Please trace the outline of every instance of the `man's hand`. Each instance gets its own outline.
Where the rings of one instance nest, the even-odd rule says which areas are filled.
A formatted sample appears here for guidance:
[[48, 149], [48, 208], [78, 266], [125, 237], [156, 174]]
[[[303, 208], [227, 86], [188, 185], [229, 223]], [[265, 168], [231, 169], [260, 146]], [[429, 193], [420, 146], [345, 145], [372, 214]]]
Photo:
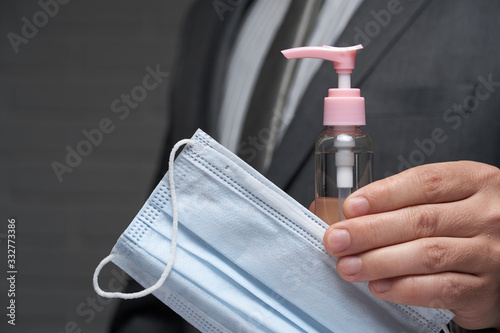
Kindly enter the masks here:
[[500, 169], [488, 165], [466, 161], [419, 166], [366, 186], [353, 193], [345, 202], [343, 208], [348, 220], [333, 224], [325, 233], [324, 246], [329, 253], [340, 258], [337, 265], [338, 272], [345, 280], [355, 282], [370, 281], [369, 286], [372, 293], [382, 299], [397, 303], [435, 308], [451, 309], [456, 315], [454, 321], [463, 328], [474, 329], [490, 327], [500, 328]]

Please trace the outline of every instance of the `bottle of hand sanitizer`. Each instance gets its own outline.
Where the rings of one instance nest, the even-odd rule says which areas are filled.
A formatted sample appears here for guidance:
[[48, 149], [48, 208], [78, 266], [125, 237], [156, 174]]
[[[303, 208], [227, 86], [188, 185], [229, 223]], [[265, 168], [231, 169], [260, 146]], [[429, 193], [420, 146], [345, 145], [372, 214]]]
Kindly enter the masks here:
[[[317, 139], [315, 149], [315, 207], [317, 215], [329, 224], [345, 219], [342, 208], [344, 201], [352, 192], [369, 183], [373, 180], [373, 146], [371, 138], [359, 127], [366, 124], [364, 98], [360, 97], [360, 90], [351, 88], [350, 76], [354, 67], [356, 51], [363, 48], [360, 44], [352, 47], [333, 47], [329, 46], [315, 47], [300, 47], [281, 51], [287, 59], [301, 58], [314, 58], [332, 61], [339, 77], [338, 89], [330, 89], [324, 103], [324, 125], [328, 127]], [[335, 212], [338, 206], [338, 217]]]

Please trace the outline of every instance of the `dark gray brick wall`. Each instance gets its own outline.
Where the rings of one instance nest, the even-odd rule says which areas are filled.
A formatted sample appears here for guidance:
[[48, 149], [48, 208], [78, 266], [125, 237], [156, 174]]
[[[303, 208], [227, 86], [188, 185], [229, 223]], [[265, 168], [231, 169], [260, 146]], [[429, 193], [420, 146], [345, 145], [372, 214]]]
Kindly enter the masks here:
[[[91, 307], [85, 304], [97, 297], [90, 283], [96, 264], [107, 254], [118, 237], [139, 210], [148, 194], [157, 164], [168, 118], [167, 93], [170, 82], [168, 77], [122, 120], [110, 110], [111, 102], [141, 83], [148, 65], [154, 69], [158, 63], [162, 71], [171, 72], [180, 25], [192, 1], [134, 0], [74, 0], [59, 6], [58, 13], [51, 17], [26, 44], [19, 44], [17, 55], [8, 38], [10, 31], [22, 36], [23, 16], [33, 23], [33, 16], [42, 10], [37, 0], [0, 1], [0, 250], [0, 277], [6, 275], [6, 246], [7, 218], [16, 217], [17, 233], [16, 327], [7, 324], [6, 309], [8, 299], [6, 278], [0, 278], [0, 332], [106, 332], [116, 301]], [[96, 128], [103, 117], [111, 119], [115, 128], [112, 133], [104, 134], [101, 143], [70, 173], [65, 173], [61, 183], [50, 166], [53, 161], [64, 163], [67, 145], [75, 148], [84, 137], [81, 130]], [[101, 284], [106, 285], [113, 275], [110, 267], [103, 275]], [[45, 3], [55, 3], [55, 0], [41, 0]]]

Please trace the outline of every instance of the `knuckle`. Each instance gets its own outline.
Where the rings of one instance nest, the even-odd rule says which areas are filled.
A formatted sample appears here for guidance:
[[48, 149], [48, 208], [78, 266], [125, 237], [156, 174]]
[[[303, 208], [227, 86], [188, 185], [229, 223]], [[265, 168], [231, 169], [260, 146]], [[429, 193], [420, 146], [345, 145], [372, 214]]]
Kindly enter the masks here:
[[441, 173], [428, 167], [429, 168], [423, 168], [419, 174], [417, 181], [423, 190], [423, 195], [427, 202], [434, 202], [438, 200], [446, 189], [444, 177]]
[[412, 207], [410, 210], [410, 214], [411, 214], [415, 223], [416, 234], [418, 238], [421, 238], [433, 236], [435, 234], [437, 227], [437, 219], [436, 214], [433, 208], [432, 209], [430, 205], [428, 206]]
[[441, 271], [446, 265], [447, 258], [448, 252], [446, 248], [441, 245], [436, 241], [432, 240], [427, 240], [423, 246], [423, 251], [424, 265], [428, 272], [432, 273]]
[[458, 297], [466, 291], [463, 289], [469, 289], [463, 284], [458, 283], [450, 274], [443, 274], [441, 277], [441, 284], [440, 282], [441, 290], [441, 299], [443, 303], [449, 306], [453, 306], [457, 301]]

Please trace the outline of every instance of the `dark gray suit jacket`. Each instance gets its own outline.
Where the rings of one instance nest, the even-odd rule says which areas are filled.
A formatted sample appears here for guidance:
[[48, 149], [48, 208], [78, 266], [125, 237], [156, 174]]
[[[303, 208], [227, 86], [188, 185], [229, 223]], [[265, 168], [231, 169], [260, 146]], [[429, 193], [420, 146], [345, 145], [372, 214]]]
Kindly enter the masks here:
[[[473, 160], [500, 166], [500, 5], [499, 0], [366, 0], [356, 12], [335, 46], [361, 44], [365, 47], [358, 55], [352, 81], [354, 87], [361, 87], [361, 94], [366, 100], [367, 132], [372, 136], [375, 147], [375, 178], [379, 179], [419, 164], [464, 159]], [[198, 1], [192, 9], [187, 20], [174, 74], [171, 99], [169, 128], [164, 151], [166, 161], [171, 148], [178, 140], [190, 137], [199, 126], [214, 137], [223, 89], [223, 80], [229, 56], [243, 16], [251, 4], [251, 0], [239, 0], [234, 10], [225, 12], [222, 20], [209, 0]], [[313, 150], [315, 139], [322, 130], [323, 99], [328, 89], [336, 86], [336, 75], [331, 64], [325, 62], [307, 89], [281, 145], [276, 150], [272, 164], [266, 176], [307, 207], [314, 197]], [[140, 303], [129, 303], [130, 312], [120, 318], [134, 318], [130, 314], [147, 307]], [[159, 172], [160, 177], [166, 172], [166, 162]]]

